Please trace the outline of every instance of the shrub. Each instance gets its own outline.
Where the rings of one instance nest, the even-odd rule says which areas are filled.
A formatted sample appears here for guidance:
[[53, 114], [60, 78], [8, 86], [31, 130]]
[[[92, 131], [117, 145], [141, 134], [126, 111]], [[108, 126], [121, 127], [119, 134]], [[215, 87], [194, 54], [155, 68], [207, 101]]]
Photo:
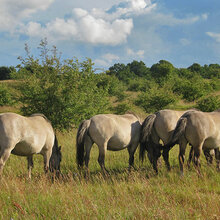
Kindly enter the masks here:
[[35, 59], [29, 55], [27, 46], [26, 49], [28, 55], [26, 59], [21, 58], [22, 62], [18, 74], [19, 78], [22, 78], [23, 83], [19, 88], [21, 92], [20, 101], [22, 105], [21, 110], [26, 116], [37, 112], [45, 114], [52, 123], [55, 128], [62, 129], [70, 129], [73, 125], [77, 126], [82, 120], [89, 118], [93, 115], [105, 112], [108, 107], [108, 91], [104, 88], [98, 88], [95, 74], [92, 67], [92, 63], [90, 59], [83, 62], [71, 59], [61, 62], [57, 54], [56, 47], [52, 50], [48, 50], [46, 41], [42, 41], [40, 45], [41, 53], [41, 59]]
[[197, 106], [196, 107], [202, 111], [206, 112], [210, 112], [215, 110], [220, 109], [220, 100], [219, 96], [209, 96], [201, 99], [197, 102]]
[[174, 86], [173, 87], [173, 92], [179, 95], [182, 95], [183, 98], [188, 101], [194, 101], [198, 99], [207, 94], [213, 90], [213, 87], [210, 82], [207, 81], [203, 79], [199, 76], [197, 75], [190, 79], [186, 79], [182, 78], [176, 79], [176, 82]]
[[112, 108], [112, 111], [116, 114], [124, 114], [130, 110], [130, 105], [126, 103], [121, 103], [116, 106], [117, 107]]
[[166, 108], [170, 105], [176, 103], [176, 102], [178, 99], [178, 97], [174, 95], [170, 89], [165, 87], [160, 88], [156, 87], [153, 88], [146, 92], [141, 93], [138, 97], [138, 98], [135, 102], [135, 104], [142, 107], [145, 111], [145, 112], [150, 113]]
[[6, 86], [5, 86], [1, 84], [0, 85], [0, 106], [8, 105], [12, 105], [13, 103], [13, 99], [12, 95]]
[[152, 83], [153, 85], [153, 80], [150, 80], [152, 81], [146, 79], [142, 77], [138, 77], [138, 78], [133, 79], [129, 81], [128, 86], [128, 90], [131, 91], [140, 91], [144, 92], [151, 88]]
[[113, 75], [111, 76], [104, 73], [100, 73], [102, 74], [96, 74], [97, 87], [100, 88], [105, 89], [107, 90], [109, 95], [112, 96], [116, 96], [120, 93], [123, 93], [125, 91], [125, 87], [123, 83], [117, 77]]

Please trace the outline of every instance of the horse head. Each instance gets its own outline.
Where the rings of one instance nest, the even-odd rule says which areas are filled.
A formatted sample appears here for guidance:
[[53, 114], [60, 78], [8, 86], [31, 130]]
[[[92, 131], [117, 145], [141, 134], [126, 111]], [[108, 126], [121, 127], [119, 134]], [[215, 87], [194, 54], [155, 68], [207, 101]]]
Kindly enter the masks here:
[[60, 163], [62, 159], [61, 146], [58, 147], [58, 142], [56, 137], [55, 135], [55, 139], [53, 148], [51, 157], [49, 163], [49, 168], [51, 172], [56, 172], [56, 174], [59, 174], [60, 172]]

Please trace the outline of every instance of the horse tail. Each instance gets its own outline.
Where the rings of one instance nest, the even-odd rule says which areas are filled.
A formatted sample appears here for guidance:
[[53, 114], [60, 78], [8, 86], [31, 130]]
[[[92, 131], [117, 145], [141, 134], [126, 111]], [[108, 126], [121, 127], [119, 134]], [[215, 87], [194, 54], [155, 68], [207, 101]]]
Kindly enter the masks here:
[[84, 162], [84, 141], [86, 134], [87, 136], [88, 129], [90, 125], [90, 120], [84, 120], [80, 125], [77, 132], [76, 143], [76, 159], [78, 167], [82, 167]]
[[152, 132], [153, 125], [156, 117], [156, 114], [151, 114], [146, 118], [142, 124], [141, 129], [140, 144], [139, 159], [143, 160], [141, 161], [143, 162], [145, 154], [146, 148], [147, 148], [153, 144], [151, 136]]
[[187, 117], [181, 117], [178, 121], [174, 131], [171, 139], [169, 143], [165, 145], [164, 144], [164, 148], [168, 149], [172, 148], [175, 144], [178, 144], [178, 141], [181, 136], [184, 135], [185, 130], [187, 122]]

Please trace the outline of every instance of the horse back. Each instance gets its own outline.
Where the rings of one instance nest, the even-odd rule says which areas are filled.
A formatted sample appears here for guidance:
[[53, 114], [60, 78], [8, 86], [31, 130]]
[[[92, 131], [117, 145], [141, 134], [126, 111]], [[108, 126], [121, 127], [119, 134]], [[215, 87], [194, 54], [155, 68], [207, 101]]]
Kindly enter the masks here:
[[167, 144], [172, 136], [174, 130], [176, 126], [178, 119], [186, 112], [184, 111], [166, 110], [162, 110], [158, 112], [157, 111], [154, 125], [154, 127], [156, 135], [165, 143], [163, 144]]
[[193, 145], [197, 145], [201, 142], [204, 141], [204, 146], [208, 148], [212, 148], [218, 145], [219, 147], [220, 143], [220, 112], [202, 112], [198, 111], [196, 112], [190, 112], [184, 115], [187, 119], [187, 124], [185, 132], [185, 135], [191, 144], [192, 143]]
[[14, 146], [13, 153], [20, 155], [24, 155], [34, 153], [39, 153], [44, 147], [48, 148], [53, 146], [54, 138], [54, 134], [53, 129], [50, 123], [46, 121], [43, 117], [39, 116], [33, 117], [26, 117], [13, 113], [4, 113], [0, 115], [0, 140], [2, 144], [6, 147], [10, 147]]
[[91, 118], [90, 121], [89, 134], [95, 143], [100, 144], [100, 145], [105, 142], [108, 141], [108, 145], [111, 147], [115, 146], [122, 147], [122, 146], [126, 147], [133, 141], [139, 141], [141, 126], [139, 121], [135, 116], [131, 115], [119, 115], [107, 114], [103, 114], [101, 115], [97, 115]]

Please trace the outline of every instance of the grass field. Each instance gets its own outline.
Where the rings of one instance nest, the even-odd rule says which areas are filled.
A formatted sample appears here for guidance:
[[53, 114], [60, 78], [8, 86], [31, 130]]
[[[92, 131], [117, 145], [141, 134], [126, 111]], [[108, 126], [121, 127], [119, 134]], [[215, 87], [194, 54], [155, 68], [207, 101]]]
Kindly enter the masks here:
[[128, 154], [126, 150], [115, 152], [108, 151], [106, 157], [106, 166], [110, 174], [106, 177], [102, 176], [97, 160], [98, 154], [97, 147], [93, 146], [90, 163], [90, 168], [91, 174], [88, 180], [78, 173], [75, 161], [75, 142], [76, 130], [71, 131], [73, 132], [58, 134], [58, 138], [59, 142], [62, 146], [63, 157], [61, 165], [61, 170], [63, 174], [63, 178], [53, 182], [49, 176], [45, 176], [43, 172], [43, 161], [42, 156], [38, 155], [34, 156], [34, 167], [31, 180], [27, 180], [27, 167], [26, 158], [11, 155], [6, 164], [0, 183], [0, 219], [220, 219], [220, 174], [216, 171], [215, 166], [208, 166], [202, 155], [202, 176], [198, 176], [193, 167], [191, 170], [185, 169], [185, 177], [180, 177], [177, 157], [178, 153], [178, 148], [176, 145], [171, 151], [171, 160], [172, 170], [168, 173], [163, 162], [158, 175], [155, 175], [148, 161], [145, 161], [143, 165], [139, 163], [138, 156], [138, 151], [136, 152], [135, 165], [136, 169], [129, 173], [127, 170], [128, 164]]

